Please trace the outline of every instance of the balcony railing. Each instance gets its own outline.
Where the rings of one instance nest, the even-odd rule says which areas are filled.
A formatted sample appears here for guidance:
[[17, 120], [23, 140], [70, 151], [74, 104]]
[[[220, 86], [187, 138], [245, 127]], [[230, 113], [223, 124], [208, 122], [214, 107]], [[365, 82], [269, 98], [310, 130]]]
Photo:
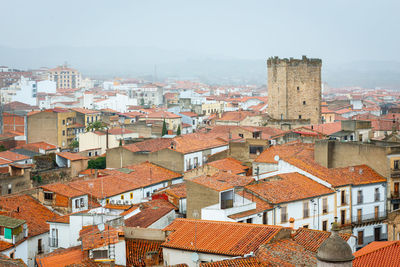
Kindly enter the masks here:
[[398, 191], [392, 191], [391, 193], [391, 197], [392, 199], [396, 199], [400, 198], [400, 192]]
[[53, 247], [58, 247], [58, 238], [55, 238], [49, 237], [49, 246], [55, 248]]
[[391, 169], [391, 177], [394, 178], [399, 178], [400, 176], [400, 169]]
[[379, 212], [377, 213], [361, 214], [361, 216], [357, 215], [352, 216], [352, 223], [354, 224], [358, 224], [372, 222], [379, 221], [383, 220], [387, 218], [387, 212]]

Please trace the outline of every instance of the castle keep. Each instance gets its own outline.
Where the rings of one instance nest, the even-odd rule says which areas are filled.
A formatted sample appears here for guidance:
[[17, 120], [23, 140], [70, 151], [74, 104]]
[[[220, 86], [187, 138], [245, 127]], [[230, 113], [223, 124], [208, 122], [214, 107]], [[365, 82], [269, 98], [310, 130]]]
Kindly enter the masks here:
[[321, 59], [310, 59], [303, 55], [302, 59], [285, 58], [281, 59], [277, 57], [272, 57], [267, 60], [268, 72], [268, 113], [273, 119], [284, 120], [310, 120], [311, 124], [320, 123], [321, 112], [320, 108], [321, 96], [321, 67], [322, 63]]

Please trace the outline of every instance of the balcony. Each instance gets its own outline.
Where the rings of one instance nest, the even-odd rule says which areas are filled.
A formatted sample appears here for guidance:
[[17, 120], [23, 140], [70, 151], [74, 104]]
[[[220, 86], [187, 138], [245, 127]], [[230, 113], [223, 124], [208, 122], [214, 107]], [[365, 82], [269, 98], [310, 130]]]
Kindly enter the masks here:
[[377, 222], [383, 220], [387, 218], [387, 212], [379, 212], [377, 213], [361, 214], [361, 216], [358, 215], [352, 216], [352, 224], [360, 224], [372, 222]]
[[400, 192], [398, 191], [392, 191], [391, 194], [391, 198], [394, 199], [400, 199]]
[[400, 178], [400, 169], [396, 168], [398, 169], [393, 169], [392, 167], [391, 172], [391, 177], [394, 178]]
[[49, 246], [53, 248], [57, 248], [58, 246], [58, 238], [55, 238], [49, 237]]

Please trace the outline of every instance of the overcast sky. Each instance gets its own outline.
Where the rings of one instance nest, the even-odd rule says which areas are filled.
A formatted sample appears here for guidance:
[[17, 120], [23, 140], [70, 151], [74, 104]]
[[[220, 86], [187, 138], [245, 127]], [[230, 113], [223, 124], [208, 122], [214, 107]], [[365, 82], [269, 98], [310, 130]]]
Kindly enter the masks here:
[[247, 59], [260, 59], [275, 55], [287, 57], [299, 57], [303, 54], [331, 61], [378, 60], [400, 60], [399, 46], [400, 32], [400, 1], [352, 0], [337, 0], [327, 1], [319, 0], [307, 1], [261, 0], [257, 1], [247, 0], [181, 0], [69, 0], [65, 1], [53, 0], [23, 0], [13, 1], [1, 0], [2, 17], [0, 27], [0, 45], [21, 48], [56, 46], [137, 46], [154, 47], [177, 51], [186, 51], [208, 55], [214, 55]]

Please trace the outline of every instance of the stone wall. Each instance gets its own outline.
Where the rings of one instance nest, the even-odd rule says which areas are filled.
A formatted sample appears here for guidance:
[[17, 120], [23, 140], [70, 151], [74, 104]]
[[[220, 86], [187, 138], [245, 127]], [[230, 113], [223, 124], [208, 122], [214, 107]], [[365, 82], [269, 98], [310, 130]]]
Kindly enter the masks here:
[[321, 69], [322, 61], [319, 59], [308, 59], [305, 55], [300, 59], [280, 59], [277, 57], [269, 58], [267, 62], [268, 68], [268, 114], [275, 119], [310, 119], [311, 123], [319, 123], [321, 115], [320, 103], [321, 101]]
[[201, 209], [205, 207], [213, 205], [219, 203], [219, 192], [213, 190], [209, 188], [186, 179], [187, 193], [187, 218], [192, 219], [201, 219]]

